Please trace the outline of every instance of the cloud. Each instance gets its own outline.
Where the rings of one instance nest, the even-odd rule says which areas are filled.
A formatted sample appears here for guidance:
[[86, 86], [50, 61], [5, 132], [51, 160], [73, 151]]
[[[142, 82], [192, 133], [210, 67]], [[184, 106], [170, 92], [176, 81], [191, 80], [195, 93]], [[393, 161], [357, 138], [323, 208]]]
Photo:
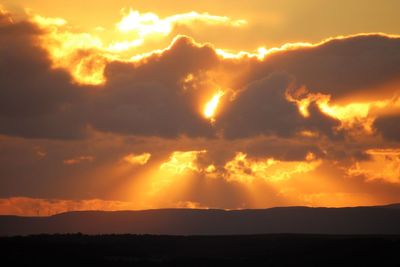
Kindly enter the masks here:
[[4, 198], [0, 199], [0, 214], [3, 215], [35, 216], [48, 216], [60, 213], [71, 211], [102, 210], [108, 211], [133, 209], [133, 204], [129, 202], [104, 200], [98, 199], [76, 200], [48, 199], [44, 199], [23, 197], [14, 197], [10, 198]]
[[235, 138], [248, 137], [262, 135], [275, 135], [285, 137], [292, 136], [298, 132], [305, 130], [315, 130], [333, 137], [337, 135], [334, 128], [340, 125], [338, 121], [322, 113], [317, 106], [312, 105], [310, 109], [310, 116], [307, 118], [301, 115], [297, 107], [294, 103], [288, 101], [286, 97], [286, 92], [292, 85], [293, 79], [285, 73], [273, 73], [263, 78], [251, 83], [239, 93], [233, 101], [222, 111], [220, 116], [217, 121], [216, 125], [224, 130], [224, 134], [229, 138]]
[[161, 170], [165, 170], [176, 174], [182, 173], [188, 170], [195, 171], [200, 171], [196, 163], [195, 163], [199, 155], [207, 152], [204, 150], [202, 151], [175, 151], [171, 154], [169, 159], [168, 161], [161, 164], [160, 168]]
[[357, 162], [350, 167], [347, 171], [348, 176], [358, 176], [365, 177], [366, 180], [370, 182], [375, 180], [387, 182], [387, 183], [400, 184], [400, 149], [371, 149], [365, 152], [372, 157], [369, 160], [361, 162]]
[[[396, 96], [399, 73], [400, 38], [381, 34], [368, 34], [334, 38], [315, 44], [290, 44], [277, 49], [237, 54], [229, 57], [211, 44], [201, 44], [187, 36], [177, 36], [167, 48], [129, 59], [105, 54], [103, 48], [85, 47], [91, 36], [85, 35], [82, 46], [75, 46], [79, 35], [74, 35], [70, 42], [57, 48], [68, 53], [64, 62], [64, 54], [55, 58], [56, 50], [47, 43], [55, 32], [66, 38], [72, 34], [64, 21], [53, 19], [42, 21], [13, 21], [8, 14], [2, 13], [0, 17], [0, 134], [0, 171], [4, 179], [0, 180], [0, 197], [27, 196], [41, 198], [85, 199], [118, 197], [135, 201], [135, 207], [201, 206], [231, 208], [276, 205], [329, 203], [329, 197], [341, 196], [351, 203], [361, 203], [366, 195], [378, 195], [370, 201], [398, 200], [398, 156], [375, 154], [380, 149], [397, 149], [399, 102]], [[45, 201], [27, 207], [55, 210], [90, 208], [89, 204], [69, 203], [52, 206]], [[96, 86], [77, 80], [75, 70], [78, 65], [81, 76], [102, 78]], [[92, 207], [107, 208], [107, 202]], [[116, 208], [133, 206], [115, 203]], [[20, 184], [35, 184], [28, 187]], [[363, 197], [356, 201], [357, 194]]]
[[390, 115], [386, 115], [379, 117], [375, 120], [373, 125], [376, 130], [387, 140], [399, 142], [400, 140], [400, 115], [394, 114]]
[[123, 160], [133, 165], [144, 165], [150, 160], [151, 156], [151, 154], [149, 153], [144, 153], [136, 155], [131, 153], [125, 156], [124, 156]]
[[[227, 138], [240, 138], [259, 135], [293, 136], [300, 131], [315, 131], [334, 139], [343, 137], [343, 122], [353, 126], [355, 120], [344, 115], [346, 110], [358, 108], [351, 106], [331, 108], [329, 100], [321, 103], [319, 97], [309, 103], [307, 109], [310, 115], [307, 119], [300, 113], [296, 104], [287, 99], [287, 95], [304, 85], [308, 90], [308, 94], [319, 94], [327, 96], [334, 101], [342, 97], [363, 92], [373, 86], [383, 85], [396, 79], [397, 69], [390, 70], [391, 76], [380, 77], [379, 73], [396, 63], [396, 58], [391, 56], [397, 49], [397, 38], [380, 35], [366, 35], [331, 40], [309, 47], [293, 47], [270, 54], [261, 61], [255, 58], [225, 59], [217, 56], [213, 47], [195, 44], [190, 38], [183, 37], [178, 39], [166, 50], [159, 54], [151, 55], [138, 64], [114, 62], [109, 64], [106, 68], [107, 87], [111, 89], [117, 86], [121, 87], [131, 80], [130, 87], [139, 80], [141, 86], [150, 84], [145, 77], [152, 77], [153, 84], [157, 89], [165, 87], [166, 92], [180, 94], [171, 98], [155, 90], [151, 98], [141, 95], [139, 97], [148, 99], [153, 112], [158, 109], [158, 103], [164, 102], [153, 95], [162, 95], [166, 107], [171, 100], [171, 108], [182, 128], [180, 131], [171, 132], [168, 136], [175, 136], [180, 133], [192, 136], [212, 136], [222, 131]], [[126, 123], [115, 123], [126, 114], [136, 114], [126, 106], [126, 112], [120, 111], [117, 118], [113, 116], [107, 122], [108, 110], [94, 126], [104, 131], [109, 130], [124, 133], [142, 131], [148, 126], [144, 121], [156, 121], [146, 117], [137, 130], [133, 125], [119, 128]], [[208, 95], [213, 86], [215, 95], [218, 91], [227, 92], [220, 100], [219, 111], [215, 119], [216, 123], [210, 128], [201, 113], [207, 102], [203, 101], [203, 108], [197, 108], [204, 94]], [[370, 59], [369, 51], [376, 51], [376, 64], [374, 68], [378, 74], [368, 73], [363, 62]], [[337, 83], [335, 70], [349, 67], [345, 72], [349, 77], [343, 77], [343, 82]], [[376, 77], [376, 81], [362, 82], [364, 75]], [[193, 77], [189, 83], [189, 87], [181, 83], [190, 75]], [[187, 110], [182, 113], [175, 109], [186, 105]], [[220, 81], [209, 83], [220, 76], [224, 78]], [[350, 59], [355, 61], [349, 66], [345, 61]], [[156, 89], [145, 87], [140, 92]], [[158, 114], [171, 114], [165, 110]], [[180, 118], [182, 114], [190, 115], [186, 118]], [[383, 49], [384, 46], [390, 46], [390, 50]], [[275, 119], [279, 112], [280, 120]], [[178, 126], [169, 128], [177, 130]], [[225, 76], [231, 71], [231, 76]], [[107, 91], [113, 93], [116, 89]], [[155, 135], [161, 135], [158, 131]]]
[[184, 134], [192, 137], [201, 136], [213, 136], [212, 127], [198, 110], [198, 98], [202, 94], [201, 87], [197, 90], [183, 90], [181, 82], [189, 73], [206, 71], [217, 62], [217, 58], [211, 47], [197, 45], [190, 38], [182, 37], [175, 40], [169, 49], [160, 55], [152, 55], [140, 64], [118, 62], [110, 63], [105, 70], [105, 74], [108, 81], [102, 90], [98, 90], [93, 101], [93, 105], [90, 110], [92, 117], [91, 125], [101, 131], [140, 135], [147, 135], [169, 137], [174, 137]]
[[[285, 71], [294, 76], [298, 85], [304, 85], [312, 92], [330, 95], [335, 100], [348, 96], [370, 90], [366, 93], [378, 95], [373, 90], [377, 87], [382, 86], [390, 82], [399, 82], [400, 62], [399, 50], [400, 44], [400, 37], [381, 34], [362, 34], [353, 36], [335, 38], [331, 38], [325, 41], [315, 45], [303, 47], [302, 46], [276, 52], [269, 55], [256, 67], [259, 70], [254, 70], [255, 78], [264, 72], [269, 72], [272, 70], [280, 70]], [[396, 90], [392, 88], [392, 93]]]
[[295, 174], [307, 173], [316, 169], [321, 163], [321, 161], [315, 160], [315, 156], [311, 153], [307, 154], [306, 161], [295, 162], [297, 161], [288, 162], [284, 162], [273, 159], [275, 158], [253, 159], [249, 159], [245, 153], [238, 152], [233, 159], [225, 164], [224, 168], [226, 172], [223, 177], [229, 181], [236, 181], [244, 183], [251, 183], [256, 179], [262, 179], [269, 182], [279, 182], [290, 178]]
[[92, 162], [96, 159], [92, 156], [79, 156], [77, 157], [63, 160], [63, 163], [67, 165], [73, 165], [78, 164], [84, 162]]
[[71, 84], [71, 78], [66, 71], [59, 69], [52, 69], [50, 60], [45, 50], [39, 48], [36, 38], [42, 34], [40, 30], [32, 24], [25, 21], [19, 22], [14, 22], [5, 19], [6, 15], [0, 15], [2, 22], [0, 26], [0, 55], [2, 59], [0, 63], [0, 79], [2, 85], [0, 91], [0, 132], [4, 134], [28, 137], [69, 138], [75, 138], [82, 135], [77, 129], [84, 125], [71, 107], [77, 105], [85, 93]]
[[[4, 59], [0, 64], [2, 82], [0, 116], [0, 132], [4, 134], [35, 138], [56, 138], [67, 139], [84, 137], [88, 125], [93, 126], [102, 131], [141, 135], [168, 136], [172, 137], [185, 133], [192, 136], [211, 135], [211, 127], [193, 107], [194, 96], [193, 92], [181, 92], [177, 81], [192, 69], [200, 70], [207, 66], [209, 60], [216, 60], [210, 47], [197, 48], [187, 37], [177, 40], [171, 50], [165, 53], [162, 58], [155, 56], [151, 64], [144, 64], [140, 67], [136, 67], [132, 64], [116, 63], [108, 66], [107, 73], [112, 76], [106, 86], [95, 92], [90, 87], [74, 84], [69, 74], [61, 69], [53, 69], [47, 53], [36, 45], [41, 32], [31, 24], [24, 22], [18, 23], [6, 23], [1, 29], [1, 44], [0, 51]], [[180, 66], [179, 61], [187, 63]], [[122, 76], [124, 72], [129, 76]]]
[[[0, 133], [15, 136], [63, 139], [84, 138], [92, 130], [127, 135], [175, 138], [179, 136], [214, 138], [219, 135], [227, 139], [248, 138], [262, 135], [285, 137], [295, 136], [300, 132], [312, 132], [334, 139], [342, 139], [346, 133], [342, 126], [346, 119], [343, 115], [346, 109], [332, 108], [329, 102], [362, 92], [377, 94], [371, 89], [395, 81], [400, 76], [399, 38], [382, 35], [358, 35], [345, 38], [334, 38], [314, 45], [304, 46], [289, 46], [269, 53], [263, 58], [245, 56], [233, 59], [220, 57], [212, 45], [202, 45], [187, 37], [177, 37], [168, 48], [133, 61], [107, 60], [104, 64], [104, 83], [96, 87], [76, 83], [68, 71], [55, 67], [51, 59], [51, 55], [41, 48], [44, 36], [49, 33], [27, 21], [13, 22], [7, 19], [7, 15], [2, 14], [0, 53], [4, 59], [0, 64], [2, 85], [0, 104]], [[218, 111], [210, 121], [203, 113], [208, 102], [217, 92], [222, 92], [218, 105]], [[98, 56], [99, 50], [78, 51], [76, 56], [82, 55], [82, 60]], [[305, 110], [299, 110], [298, 102], [303, 98], [310, 99]], [[321, 103], [321, 97], [312, 98], [309, 94], [319, 94], [329, 100]], [[60, 25], [60, 19], [45, 22]], [[307, 88], [303, 93], [297, 93], [299, 88]], [[289, 99], [288, 95], [298, 97], [295, 101]], [[356, 123], [348, 123], [349, 127], [357, 127]], [[380, 125], [383, 119], [378, 119], [375, 125]]]
[[175, 25], [182, 24], [192, 24], [196, 22], [199, 22], [207, 24], [226, 24], [234, 27], [238, 27], [246, 24], [246, 20], [233, 20], [228, 17], [224, 16], [211, 15], [207, 13], [203, 13], [193, 12], [178, 14], [161, 19], [159, 18], [157, 14], [149, 12], [140, 14], [141, 12], [130, 9], [129, 11], [116, 26], [122, 32], [135, 32], [139, 37], [144, 38], [148, 35], [156, 34], [167, 35], [171, 33]]
[[[203, 207], [230, 208], [262, 208], [280, 205], [314, 205], [319, 206], [358, 205], [397, 202], [399, 194], [399, 183], [387, 182], [381, 178], [369, 180], [363, 175], [349, 176], [346, 172], [357, 161], [363, 169], [376, 173], [384, 170], [383, 166], [389, 166], [390, 161], [384, 159], [388, 153], [379, 157], [383, 160], [378, 167], [372, 154], [367, 157], [354, 157], [355, 152], [368, 150], [373, 144], [330, 140], [326, 138], [292, 137], [288, 138], [270, 137], [245, 138], [236, 140], [193, 138], [183, 137], [175, 139], [168, 139], [152, 137], [135, 137], [98, 133], [90, 138], [81, 140], [60, 140], [15, 138], [0, 136], [0, 172], [3, 177], [0, 181], [0, 198], [19, 196], [44, 199], [49, 202], [59, 199], [78, 201], [94, 199], [115, 200], [122, 202], [129, 202], [133, 206], [121, 206], [121, 209], [139, 209], [184, 206], [178, 203], [194, 202]], [[128, 154], [141, 155], [144, 150], [151, 154], [151, 160], [142, 166], [132, 165], [122, 160]], [[97, 159], [89, 164], [64, 165], [62, 160], [75, 158], [78, 150], [80, 155], [93, 155]], [[39, 209], [41, 215], [46, 215], [49, 209], [55, 212], [66, 210], [55, 208], [37, 208], [33, 205], [27, 205], [25, 211], [35, 215]], [[234, 160], [239, 151], [246, 155], [244, 160]], [[229, 171], [224, 168], [230, 161], [235, 167]], [[37, 155], [38, 149], [47, 153], [45, 157]], [[240, 176], [251, 178], [240, 183]], [[70, 204], [70, 211], [79, 206]], [[375, 164], [378, 168], [369, 167], [371, 163]]]
[[206, 13], [191, 12], [172, 15], [161, 19], [157, 14], [149, 12], [143, 13], [130, 9], [129, 12], [126, 12], [120, 22], [116, 24], [116, 29], [125, 36], [124, 40], [112, 42], [105, 50], [109, 52], [124, 53], [140, 48], [153, 43], [160, 42], [170, 36], [174, 36], [184, 33], [194, 28], [198, 29], [203, 27], [209, 30], [211, 25], [212, 27], [221, 26], [236, 28], [247, 24], [247, 20], [234, 20], [226, 16], [219, 16]]
[[[134, 203], [126, 201], [121, 201], [97, 199], [70, 200], [62, 199], [47, 199], [23, 197], [13, 197], [9, 198], [0, 198], [0, 215], [32, 216], [48, 216], [71, 211], [91, 211], [89, 210], [98, 211], [109, 211], [132, 210], [139, 208]], [[207, 209], [210, 207], [205, 206], [200, 203], [192, 201], [179, 201], [175, 203], [172, 203], [172, 207], [179, 208], [203, 209]]]
[[245, 145], [236, 147], [234, 148], [239, 151], [244, 151], [249, 157], [254, 158], [272, 157], [272, 158], [283, 161], [302, 161], [306, 159], [307, 155], [311, 153], [318, 158], [322, 158], [326, 157], [324, 151], [326, 147], [320, 136], [305, 137], [301, 136], [293, 136], [289, 138], [270, 137], [264, 138], [253, 138], [244, 140]]
[[[103, 28], [100, 32], [96, 29], [88, 32], [82, 31], [62, 18], [56, 17], [46, 17], [36, 14], [27, 14], [30, 22], [34, 24], [44, 32], [40, 37], [40, 43], [49, 53], [54, 67], [67, 69], [76, 83], [84, 85], [100, 85], [105, 84], [104, 69], [109, 61], [131, 61], [144, 57], [145, 55], [168, 45], [178, 35], [185, 34], [187, 29], [209, 28], [222, 27], [238, 27], [245, 24], [245, 20], [233, 20], [225, 16], [218, 16], [202, 13], [193, 12], [173, 15], [162, 19], [155, 13], [141, 13], [137, 11], [130, 10], [116, 26], [114, 30], [107, 30]], [[113, 37], [110, 41], [109, 36]]]

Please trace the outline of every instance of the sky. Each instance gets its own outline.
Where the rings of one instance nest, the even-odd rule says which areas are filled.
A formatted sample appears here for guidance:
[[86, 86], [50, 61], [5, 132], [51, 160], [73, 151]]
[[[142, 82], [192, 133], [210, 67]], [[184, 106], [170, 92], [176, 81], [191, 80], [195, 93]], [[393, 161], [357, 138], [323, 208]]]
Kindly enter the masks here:
[[331, 207], [377, 205], [400, 202], [400, 34], [399, 1], [339, 1], [294, 0], [272, 1], [250, 0], [246, 1], [130, 0], [98, 1], [0, 0], [0, 214], [43, 216], [74, 210], [114, 210], [168, 208], [207, 208], [230, 209], [263, 208], [282, 206], [326, 206]]

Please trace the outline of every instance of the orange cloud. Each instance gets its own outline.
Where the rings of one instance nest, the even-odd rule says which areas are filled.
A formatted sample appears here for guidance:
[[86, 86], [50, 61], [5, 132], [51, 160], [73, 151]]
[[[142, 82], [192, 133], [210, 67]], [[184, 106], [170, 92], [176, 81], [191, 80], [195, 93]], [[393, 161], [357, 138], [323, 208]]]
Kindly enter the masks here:
[[117, 201], [110, 201], [98, 199], [78, 200], [43, 199], [20, 197], [13, 197], [11, 198], [6, 198], [0, 199], [0, 214], [5, 215], [34, 216], [47, 216], [70, 211], [99, 210], [111, 211], [118, 210], [126, 210], [133, 209], [133, 204], [129, 202]]
[[313, 171], [321, 164], [321, 160], [316, 160], [314, 155], [310, 153], [306, 156], [306, 161], [300, 162], [296, 161], [292, 162], [286, 162], [273, 159], [275, 158], [260, 159], [256, 160], [248, 159], [246, 153], [238, 152], [233, 159], [225, 164], [224, 168], [226, 171], [225, 178], [229, 181], [236, 181], [244, 183], [250, 183], [257, 179], [261, 179], [270, 182], [278, 182], [289, 179], [295, 174], [306, 173]]
[[389, 109], [389, 114], [384, 114], [384, 113], [376, 118], [373, 123], [373, 127], [379, 135], [380, 134], [385, 140], [399, 142], [400, 140], [400, 114], [399, 110], [400, 104], [400, 100], [396, 101], [397, 105], [394, 109], [393, 106]]
[[310, 117], [309, 107], [313, 102], [316, 103], [320, 110], [327, 115], [333, 118], [338, 119], [341, 123], [340, 128], [347, 129], [357, 128], [361, 126], [365, 134], [373, 134], [373, 124], [377, 116], [384, 114], [388, 110], [397, 110], [400, 106], [400, 102], [396, 97], [395, 99], [391, 98], [384, 100], [380, 100], [360, 102], [353, 102], [341, 104], [334, 104], [331, 100], [331, 96], [318, 93], [309, 93], [307, 89], [301, 86], [296, 92], [287, 92], [286, 96], [287, 100], [296, 104], [300, 113], [306, 118]]
[[124, 157], [123, 160], [133, 165], [144, 165], [150, 160], [151, 156], [151, 154], [149, 153], [145, 153], [137, 155], [135, 154], [130, 154]]
[[225, 16], [217, 16], [206, 13], [200, 13], [194, 12], [178, 14], [161, 19], [157, 14], [149, 12], [140, 14], [141, 12], [130, 9], [128, 13], [122, 18], [120, 22], [115, 25], [120, 32], [132, 34], [137, 37], [136, 39], [129, 41], [116, 42], [110, 45], [109, 49], [112, 51], [120, 51], [127, 50], [131, 48], [143, 45], [147, 39], [154, 38], [162, 38], [172, 33], [173, 29], [176, 25], [189, 25], [198, 22], [210, 25], [220, 24], [238, 27], [246, 24], [246, 20], [233, 20]]
[[84, 162], [92, 162], [96, 159], [92, 156], [80, 156], [73, 158], [69, 159], [65, 159], [63, 162], [64, 164], [69, 165], [73, 165], [78, 164]]
[[204, 150], [200, 150], [198, 151], [176, 151], [172, 153], [168, 160], [160, 165], [160, 169], [163, 170], [174, 173], [174, 174], [178, 174], [182, 173], [186, 171], [199, 171], [199, 169], [196, 163], [197, 158], [199, 154], [202, 154], [207, 152]]
[[[247, 23], [245, 20], [233, 20], [225, 16], [219, 16], [194, 12], [178, 14], [162, 19], [155, 13], [141, 13], [137, 11], [131, 10], [116, 25], [117, 30], [125, 34], [124, 40], [107, 42], [103, 41], [101, 37], [94, 32], [88, 32], [78, 31], [68, 24], [66, 20], [56, 17], [46, 17], [35, 14], [28, 14], [31, 16], [30, 20], [45, 32], [40, 38], [42, 46], [50, 53], [55, 68], [64, 68], [70, 71], [76, 82], [80, 84], [95, 85], [100, 85], [105, 82], [104, 71], [106, 65], [108, 61], [119, 60], [134, 62], [146, 56], [136, 52], [126, 57], [125, 51], [144, 45], [148, 40], [162, 38], [170, 34], [176, 25], [189, 25], [200, 22], [206, 25], [228, 25], [234, 27], [239, 27]], [[130, 39], [127, 34], [135, 36], [135, 39]]]
[[352, 176], [360, 176], [365, 177], [366, 181], [374, 181], [378, 180], [390, 183], [396, 184], [400, 184], [400, 149], [371, 149], [366, 151], [367, 154], [371, 156], [371, 159], [369, 160], [357, 162], [350, 167], [347, 171], [347, 175]]
[[180, 208], [197, 209], [209, 209], [210, 207], [205, 206], [197, 202], [191, 201], [181, 201], [177, 203], [176, 202], [175, 208]]

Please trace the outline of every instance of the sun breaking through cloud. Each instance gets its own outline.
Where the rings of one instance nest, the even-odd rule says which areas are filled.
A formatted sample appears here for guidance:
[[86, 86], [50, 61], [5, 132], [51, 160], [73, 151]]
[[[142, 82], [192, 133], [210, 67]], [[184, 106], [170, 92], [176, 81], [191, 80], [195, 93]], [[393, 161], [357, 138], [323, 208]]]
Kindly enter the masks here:
[[[133, 9], [120, 1], [99, 3], [89, 16], [73, 1], [64, 6], [47, 1], [17, 1], [1, 1], [0, 18], [0, 214], [45, 215], [73, 209], [136, 209], [182, 207], [206, 207], [230, 209], [261, 208], [283, 205], [348, 206], [382, 204], [400, 201], [400, 37], [398, 29], [390, 26], [398, 19], [395, 6], [372, 0], [370, 7], [387, 15], [378, 21], [371, 13], [360, 14], [357, 21], [340, 13], [341, 23], [315, 17], [316, 21], [303, 28], [304, 12], [315, 10], [332, 18], [336, 11], [326, 7], [334, 4], [286, 2], [273, 4], [256, 0], [244, 3], [187, 1], [156, 5], [138, 0]], [[343, 6], [341, 10], [360, 7], [360, 1], [356, 0]]]
[[224, 94], [224, 92], [222, 91], [218, 91], [206, 104], [204, 108], [204, 116], [212, 121], [216, 120], [215, 119], [215, 116], [214, 118], [216, 112], [221, 98]]

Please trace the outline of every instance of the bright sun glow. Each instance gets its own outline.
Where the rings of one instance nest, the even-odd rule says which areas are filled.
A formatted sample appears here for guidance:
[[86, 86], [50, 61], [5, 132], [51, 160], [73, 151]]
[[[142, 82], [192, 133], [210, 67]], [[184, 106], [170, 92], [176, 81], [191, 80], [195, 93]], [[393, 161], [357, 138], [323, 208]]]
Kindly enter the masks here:
[[204, 110], [204, 116], [208, 119], [214, 120], [215, 114], [217, 109], [220, 102], [221, 97], [225, 94], [224, 93], [223, 91], [218, 91], [211, 99], [210, 101], [206, 103]]

